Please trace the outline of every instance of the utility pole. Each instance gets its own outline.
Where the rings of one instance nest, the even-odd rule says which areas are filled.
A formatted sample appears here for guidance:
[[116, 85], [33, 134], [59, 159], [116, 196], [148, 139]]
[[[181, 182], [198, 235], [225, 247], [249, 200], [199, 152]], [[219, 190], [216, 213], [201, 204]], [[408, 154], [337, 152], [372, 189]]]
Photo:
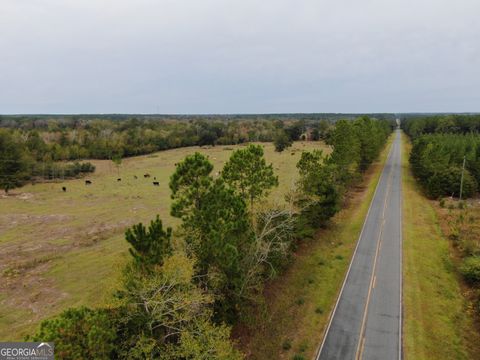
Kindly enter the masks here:
[[461, 176], [460, 193], [460, 202], [462, 199], [463, 186], [464, 174], [466, 160], [466, 156], [464, 155], [462, 170]]

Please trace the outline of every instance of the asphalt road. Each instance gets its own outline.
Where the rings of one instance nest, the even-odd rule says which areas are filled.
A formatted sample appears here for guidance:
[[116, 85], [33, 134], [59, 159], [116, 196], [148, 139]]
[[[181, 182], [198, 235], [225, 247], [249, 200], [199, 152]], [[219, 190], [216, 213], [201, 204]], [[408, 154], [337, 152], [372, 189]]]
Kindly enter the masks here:
[[401, 221], [401, 135], [400, 130], [396, 130], [395, 138], [380, 178], [348, 271], [316, 360], [339, 359], [373, 359], [390, 360], [402, 358], [401, 337], [401, 290], [402, 286], [401, 267], [402, 245]]

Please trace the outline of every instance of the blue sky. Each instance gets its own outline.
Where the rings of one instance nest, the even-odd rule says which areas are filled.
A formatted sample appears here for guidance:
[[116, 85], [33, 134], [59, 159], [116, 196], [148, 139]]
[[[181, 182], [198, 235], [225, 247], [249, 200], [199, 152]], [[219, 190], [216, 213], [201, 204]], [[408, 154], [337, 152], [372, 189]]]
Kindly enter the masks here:
[[480, 111], [480, 0], [470, 0], [224, 0], [0, 0], [0, 113], [266, 113], [289, 112], [355, 112]]

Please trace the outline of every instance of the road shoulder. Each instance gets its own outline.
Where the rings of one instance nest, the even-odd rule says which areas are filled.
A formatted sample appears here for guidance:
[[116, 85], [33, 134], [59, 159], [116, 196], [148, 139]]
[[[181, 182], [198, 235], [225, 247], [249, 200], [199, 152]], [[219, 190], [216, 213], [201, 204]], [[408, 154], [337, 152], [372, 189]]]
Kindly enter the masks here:
[[449, 242], [442, 234], [435, 211], [430, 201], [423, 196], [409, 169], [408, 157], [411, 146], [407, 136], [403, 136], [402, 150], [403, 192], [403, 279], [404, 283], [403, 294], [404, 315], [403, 330], [404, 334], [403, 341], [405, 359], [470, 359], [467, 337], [472, 328], [471, 320], [466, 312], [466, 302], [462, 295], [460, 284], [452, 262]]

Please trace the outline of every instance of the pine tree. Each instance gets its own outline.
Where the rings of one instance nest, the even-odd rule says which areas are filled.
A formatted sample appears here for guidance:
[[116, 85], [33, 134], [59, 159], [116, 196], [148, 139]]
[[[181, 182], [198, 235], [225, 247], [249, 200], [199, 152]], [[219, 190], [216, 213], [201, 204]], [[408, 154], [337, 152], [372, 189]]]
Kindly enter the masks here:
[[210, 187], [212, 180], [210, 174], [213, 169], [213, 165], [209, 161], [207, 157], [197, 152], [195, 154], [187, 156], [184, 160], [176, 165], [176, 169], [174, 173], [170, 178], [169, 186], [172, 192], [171, 197], [173, 200], [171, 207], [171, 215], [177, 217], [182, 218], [186, 216], [194, 209], [198, 209], [201, 205], [201, 198], [203, 193]]
[[289, 137], [287, 133], [283, 129], [279, 129], [275, 135], [274, 139], [274, 143], [275, 151], [277, 152], [281, 152], [292, 145], [292, 141]]
[[266, 195], [270, 189], [278, 185], [278, 177], [274, 175], [272, 164], [267, 165], [264, 156], [264, 152], [262, 146], [258, 145], [249, 145], [247, 148], [234, 151], [222, 171], [222, 177], [224, 181], [238, 191], [244, 198], [250, 202], [252, 208], [255, 200]]
[[172, 247], [171, 243], [172, 229], [168, 228], [164, 231], [162, 222], [157, 214], [156, 220], [151, 221], [148, 231], [142, 223], [133, 226], [127, 230], [125, 235], [126, 239], [132, 246], [129, 251], [133, 258], [135, 264], [141, 267], [147, 267], [153, 265], [162, 265], [164, 258], [172, 253]]
[[24, 184], [24, 183], [28, 177], [28, 161], [22, 144], [14, 140], [13, 136], [5, 130], [0, 130], [0, 188], [5, 190], [6, 194], [11, 189], [18, 187]]

